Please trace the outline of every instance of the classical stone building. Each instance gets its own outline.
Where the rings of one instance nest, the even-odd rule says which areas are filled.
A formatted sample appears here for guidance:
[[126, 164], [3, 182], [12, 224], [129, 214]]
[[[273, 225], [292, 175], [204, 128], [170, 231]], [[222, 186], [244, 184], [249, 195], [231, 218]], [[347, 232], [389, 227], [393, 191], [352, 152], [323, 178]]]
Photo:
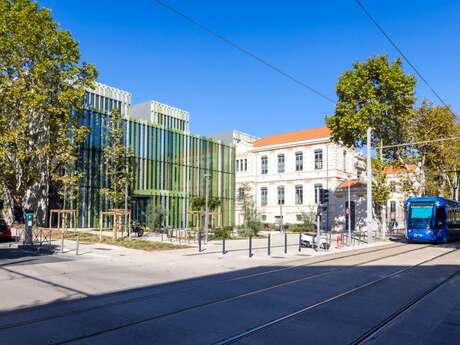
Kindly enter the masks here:
[[345, 179], [358, 177], [363, 168], [362, 160], [355, 154], [354, 150], [332, 142], [330, 130], [326, 128], [316, 128], [287, 133], [277, 134], [258, 139], [252, 136], [234, 131], [217, 135], [224, 140], [231, 140], [236, 146], [236, 224], [242, 224], [243, 218], [238, 200], [242, 198], [245, 189], [249, 187], [249, 192], [253, 197], [262, 221], [268, 223], [280, 223], [281, 219], [284, 224], [301, 222], [303, 213], [314, 213], [320, 201], [320, 190], [329, 190], [329, 209], [322, 214], [322, 227], [329, 230], [334, 223], [337, 216], [337, 201], [333, 192]]

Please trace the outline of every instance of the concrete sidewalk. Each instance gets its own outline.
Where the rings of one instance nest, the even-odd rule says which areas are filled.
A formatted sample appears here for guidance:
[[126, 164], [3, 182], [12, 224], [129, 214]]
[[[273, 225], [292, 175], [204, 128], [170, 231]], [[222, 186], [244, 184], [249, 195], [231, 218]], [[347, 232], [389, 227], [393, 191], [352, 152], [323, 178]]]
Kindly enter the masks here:
[[[360, 243], [356, 241], [355, 245], [349, 246], [343, 244], [337, 249], [336, 237], [339, 234], [332, 234], [331, 246], [329, 250], [321, 249], [317, 252], [316, 249], [301, 247], [299, 251], [299, 233], [287, 233], [286, 239], [284, 233], [274, 232], [261, 232], [262, 237], [252, 238], [252, 259], [257, 259], [265, 257], [269, 257], [268, 252], [269, 241], [268, 237], [270, 234], [270, 256], [274, 258], [282, 258], [302, 255], [303, 256], [314, 256], [361, 248], [365, 248], [383, 244], [389, 241], [376, 240], [373, 244]], [[209, 241], [206, 245], [203, 240], [200, 253], [197, 241], [187, 241], [177, 238], [169, 239], [164, 236], [163, 241], [178, 244], [185, 244], [191, 247], [183, 250], [177, 250], [184, 255], [228, 256], [231, 257], [244, 257], [249, 258], [249, 250], [250, 244], [248, 238], [244, 239], [229, 239], [225, 240], [225, 255], [223, 251], [224, 240], [215, 240]], [[150, 233], [139, 239], [154, 241], [161, 241], [161, 235], [157, 233]]]
[[[87, 244], [80, 243], [78, 257], [75, 251], [76, 241], [65, 240], [63, 254], [60, 250], [60, 241], [54, 255], [35, 255], [24, 253], [19, 256], [8, 255], [9, 250], [14, 250], [9, 243], [0, 243], [0, 250], [7, 254], [0, 256], [0, 280], [6, 289], [13, 288], [13, 281], [9, 281], [10, 277], [20, 274], [26, 280], [32, 280], [32, 284], [15, 285], [13, 297], [2, 302], [0, 309], [6, 310], [40, 304], [62, 299], [77, 298], [88, 295], [118, 291], [151, 285], [194, 279], [210, 275], [227, 273], [232, 271], [249, 269], [257, 271], [268, 266], [287, 266], [318, 255], [337, 255], [339, 251], [333, 248], [327, 252], [317, 252], [312, 249], [304, 249], [299, 253], [294, 237], [288, 248], [288, 254], [284, 255], [284, 247], [279, 243], [273, 247], [271, 257], [266, 254], [266, 239], [254, 239], [254, 256], [249, 259], [247, 249], [247, 240], [227, 241], [228, 252], [223, 256], [221, 252], [221, 242], [211, 241], [201, 253], [194, 247], [173, 250], [147, 251], [126, 248], [100, 243]], [[370, 245], [364, 245], [357, 248], [347, 248], [340, 250], [344, 252], [349, 250], [390, 245], [391, 242], [381, 242]], [[68, 292], [67, 287], [71, 288]]]

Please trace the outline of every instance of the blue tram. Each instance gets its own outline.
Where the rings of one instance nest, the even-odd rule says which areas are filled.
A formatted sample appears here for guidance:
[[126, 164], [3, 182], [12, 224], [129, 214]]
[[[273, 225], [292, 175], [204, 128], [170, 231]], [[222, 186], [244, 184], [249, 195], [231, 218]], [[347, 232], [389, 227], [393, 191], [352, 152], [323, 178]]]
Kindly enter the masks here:
[[416, 242], [435, 243], [445, 243], [449, 241], [460, 239], [460, 202], [454, 201], [440, 197], [415, 197], [407, 199], [406, 204], [406, 236], [408, 240]]

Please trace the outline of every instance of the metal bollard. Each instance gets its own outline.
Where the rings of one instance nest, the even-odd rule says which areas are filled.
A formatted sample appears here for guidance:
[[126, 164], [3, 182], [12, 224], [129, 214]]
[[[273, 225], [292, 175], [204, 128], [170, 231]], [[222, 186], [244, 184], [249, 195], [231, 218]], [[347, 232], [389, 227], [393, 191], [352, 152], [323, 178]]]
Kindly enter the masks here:
[[249, 257], [251, 258], [253, 256], [252, 249], [252, 235], [249, 235]]
[[161, 238], [162, 243], [163, 241], [164, 235], [164, 231], [161, 229], [160, 228]]
[[285, 239], [284, 244], [284, 253], [287, 254], [287, 234], [285, 231], [284, 241]]
[[223, 237], [222, 242], [223, 240], [222, 245], [222, 254], [226, 254], [225, 245], [225, 237]]
[[201, 232], [198, 232], [198, 247], [200, 253], [202, 251], [201, 240]]
[[179, 236], [178, 234], [179, 240], [179, 244], [181, 244], [181, 231], [179, 231]]
[[64, 251], [64, 232], [62, 232], [61, 235], [61, 253], [65, 252]]
[[269, 232], [268, 236], [268, 240], [267, 255], [270, 256], [271, 254], [271, 235]]
[[79, 253], [79, 249], [80, 239], [80, 235], [81, 234], [77, 233], [77, 237], [76, 248], [76, 254], [78, 257]]
[[301, 252], [301, 235], [302, 235], [300, 232], [299, 236], [298, 251]]

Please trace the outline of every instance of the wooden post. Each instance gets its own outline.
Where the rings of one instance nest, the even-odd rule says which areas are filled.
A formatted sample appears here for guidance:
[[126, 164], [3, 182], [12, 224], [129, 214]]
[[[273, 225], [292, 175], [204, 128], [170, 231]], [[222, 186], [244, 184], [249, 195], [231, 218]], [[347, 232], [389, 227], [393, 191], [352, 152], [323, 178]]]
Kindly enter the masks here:
[[77, 226], [76, 221], [76, 210], [72, 210], [72, 223], [75, 233], [76, 231]]
[[113, 240], [117, 240], [118, 223], [118, 218], [116, 212], [114, 215], [114, 221], [112, 226], [113, 236], [112, 235]]
[[131, 239], [131, 210], [129, 210], [128, 217], [128, 238]]
[[51, 209], [49, 219], [49, 227], [51, 230], [51, 223], [53, 211]]
[[100, 211], [99, 228], [99, 239], [101, 243], [102, 241], [102, 234], [103, 218], [103, 213], [104, 212]]

